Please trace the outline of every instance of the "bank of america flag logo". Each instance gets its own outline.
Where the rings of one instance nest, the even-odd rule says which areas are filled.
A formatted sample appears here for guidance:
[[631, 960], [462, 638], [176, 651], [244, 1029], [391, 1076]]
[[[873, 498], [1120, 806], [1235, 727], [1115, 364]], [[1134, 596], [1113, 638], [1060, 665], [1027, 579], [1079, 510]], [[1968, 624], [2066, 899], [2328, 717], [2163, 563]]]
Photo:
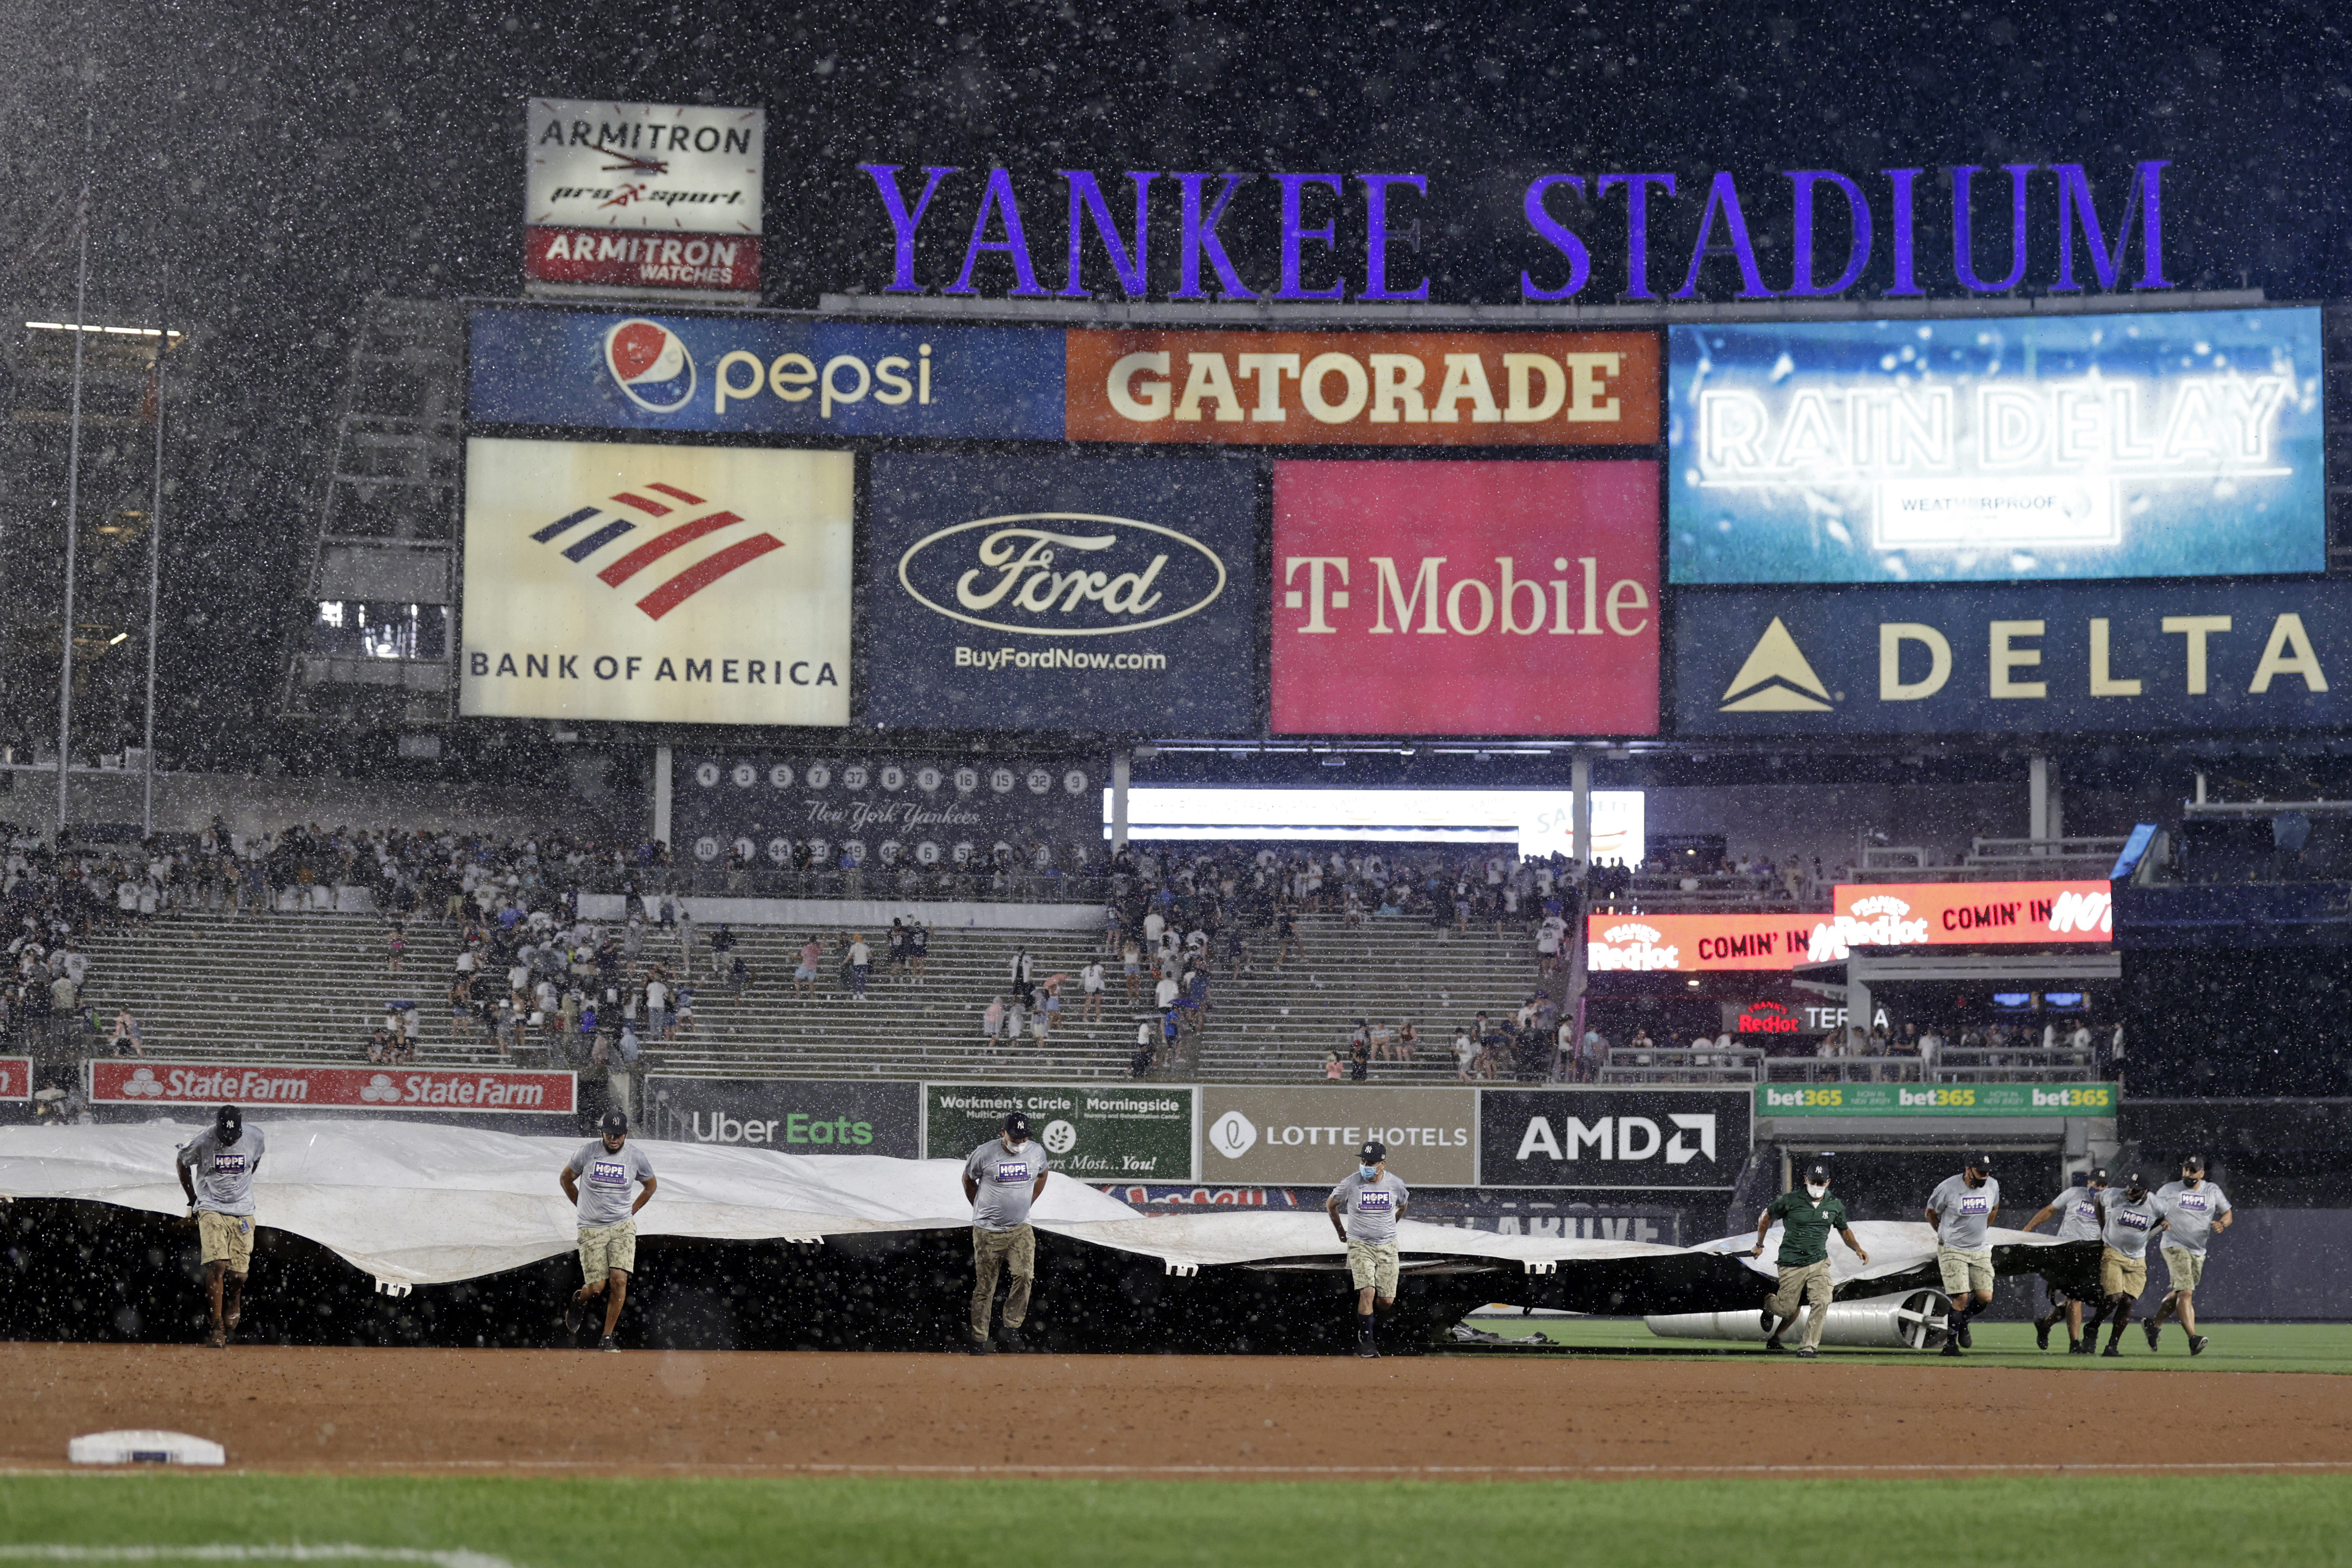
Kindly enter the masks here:
[[[551, 521], [530, 535], [533, 542], [558, 549], [565, 559], [593, 570], [594, 578], [612, 589], [634, 592], [644, 586], [645, 574], [662, 563], [666, 571], [680, 564], [667, 558], [709, 538], [748, 524], [739, 513], [681, 489], [661, 482], [639, 487], [649, 494], [625, 490]], [[783, 542], [763, 531], [737, 539], [684, 566], [635, 600], [636, 608], [656, 622], [693, 595], [769, 552], [783, 548]], [[656, 527], [660, 531], [596, 564], [593, 558], [622, 545], [643, 529]], [[714, 510], [676, 523], [662, 521], [708, 506]]]
[[1832, 710], [1829, 693], [1780, 617], [1774, 617], [1726, 690], [1719, 712], [1820, 712]]

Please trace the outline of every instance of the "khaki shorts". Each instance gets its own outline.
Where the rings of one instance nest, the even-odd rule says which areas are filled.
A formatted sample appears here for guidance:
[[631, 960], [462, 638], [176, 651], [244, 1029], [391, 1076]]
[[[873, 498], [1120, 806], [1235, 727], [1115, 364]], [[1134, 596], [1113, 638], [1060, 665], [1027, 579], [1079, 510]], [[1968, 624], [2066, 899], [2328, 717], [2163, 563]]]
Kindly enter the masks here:
[[585, 1284], [604, 1283], [611, 1270], [634, 1273], [636, 1231], [632, 1218], [605, 1226], [582, 1226], [578, 1232], [578, 1248]]
[[2101, 1264], [2101, 1287], [2104, 1296], [2121, 1295], [2136, 1299], [2145, 1291], [2147, 1279], [2147, 1266], [2146, 1258], [2128, 1258], [2111, 1247], [2104, 1247]]
[[2200, 1286], [2206, 1256], [2185, 1248], [2168, 1246], [2161, 1247], [2169, 1278], [2169, 1289], [2173, 1292], [2192, 1292]]
[[202, 1263], [226, 1262], [229, 1272], [242, 1274], [248, 1273], [252, 1251], [253, 1220], [250, 1215], [237, 1215], [212, 1211], [199, 1211], [198, 1217]]
[[1948, 1294], [1980, 1291], [1990, 1292], [1993, 1289], [1994, 1276], [1990, 1250], [1972, 1251], [1939, 1246], [1937, 1257], [1942, 1286]]
[[1351, 1241], [1346, 1246], [1350, 1280], [1359, 1290], [1370, 1286], [1381, 1299], [1393, 1300], [1397, 1293], [1399, 1276], [1399, 1252], [1396, 1243], [1368, 1244]]

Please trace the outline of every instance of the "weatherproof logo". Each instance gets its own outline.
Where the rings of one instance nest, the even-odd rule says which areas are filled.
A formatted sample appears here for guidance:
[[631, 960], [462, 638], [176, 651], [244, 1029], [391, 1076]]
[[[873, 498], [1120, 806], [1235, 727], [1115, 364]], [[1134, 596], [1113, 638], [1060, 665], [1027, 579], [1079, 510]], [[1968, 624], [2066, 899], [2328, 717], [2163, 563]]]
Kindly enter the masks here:
[[[658, 482], [641, 487], [673, 502], [625, 490], [614, 494], [605, 504], [583, 507], [535, 531], [530, 537], [537, 543], [553, 544], [599, 518], [604, 521], [560, 547], [565, 559], [582, 564], [654, 521], [715, 503], [679, 488]], [[664, 581], [636, 601], [637, 608], [656, 622], [691, 596], [760, 557], [784, 546], [782, 541], [763, 531], [735, 541]], [[720, 508], [673, 525], [606, 562], [594, 576], [609, 587], [619, 589], [671, 553], [715, 533], [746, 522], [736, 511]]]
[[690, 352], [675, 331], [646, 319], [627, 319], [617, 323], [604, 334], [604, 363], [622, 394], [639, 407], [655, 414], [672, 414], [685, 407], [696, 391], [697, 372]]
[[1726, 690], [1718, 712], [1817, 712], [1832, 710], [1831, 695], [1779, 616], [1774, 617]]

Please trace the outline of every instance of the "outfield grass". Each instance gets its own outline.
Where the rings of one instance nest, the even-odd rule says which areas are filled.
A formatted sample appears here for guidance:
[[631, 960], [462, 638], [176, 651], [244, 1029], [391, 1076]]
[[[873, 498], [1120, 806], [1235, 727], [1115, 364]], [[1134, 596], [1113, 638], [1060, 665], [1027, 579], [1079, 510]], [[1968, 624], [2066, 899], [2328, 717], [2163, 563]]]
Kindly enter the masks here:
[[[522, 1568], [875, 1564], [997, 1568], [1009, 1562], [1144, 1568], [1175, 1564], [1426, 1568], [1434, 1563], [1558, 1565], [1862, 1568], [1951, 1560], [1958, 1542], [1970, 1564], [2308, 1564], [2352, 1562], [2352, 1478], [2323, 1475], [2179, 1478], [2087, 1475], [1951, 1481], [1412, 1483], [420, 1479], [228, 1475], [16, 1476], [0, 1483], [0, 1563], [66, 1545], [82, 1561], [104, 1562], [103, 1546], [342, 1544], [486, 1553]], [[164, 1552], [137, 1559], [156, 1568], [198, 1561]]]
[[[1979, 1322], [1972, 1325], [1971, 1363], [2045, 1367], [2059, 1370], [2165, 1370], [2352, 1373], [2352, 1324], [2200, 1324], [2211, 1342], [2206, 1352], [2192, 1359], [2178, 1324], [2164, 1326], [2161, 1351], [2151, 1353], [2137, 1321], [2126, 1330], [2118, 1358], [2065, 1355], [2063, 1325], [2053, 1330], [2051, 1352], [2037, 1352], [2033, 1327], [2028, 1322]], [[1475, 1328], [1516, 1339], [1539, 1331], [1554, 1342], [1582, 1349], [1749, 1355], [1765, 1354], [1756, 1343], [1666, 1339], [1651, 1333], [1640, 1319], [1480, 1317], [1469, 1320]], [[1941, 1359], [1917, 1352], [1874, 1351], [1824, 1346], [1822, 1357], [1885, 1363], [1929, 1363]], [[1799, 1330], [1790, 1329], [1787, 1342], [1796, 1343]]]

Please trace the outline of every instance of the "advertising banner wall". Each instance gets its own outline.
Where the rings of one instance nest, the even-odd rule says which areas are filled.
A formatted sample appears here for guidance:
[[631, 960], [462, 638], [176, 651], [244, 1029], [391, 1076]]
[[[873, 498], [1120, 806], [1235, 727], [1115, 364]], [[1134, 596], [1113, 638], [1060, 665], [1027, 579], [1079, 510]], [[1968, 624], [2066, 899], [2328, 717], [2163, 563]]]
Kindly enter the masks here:
[[1033, 1138], [1045, 1149], [1054, 1170], [1084, 1181], [1192, 1182], [1199, 1179], [1192, 1163], [1196, 1089], [1152, 1085], [1062, 1086], [952, 1085], [924, 1084], [926, 1156], [963, 1161], [974, 1149], [1000, 1135], [1003, 1116], [1016, 1109], [1029, 1115]]
[[1659, 341], [1651, 333], [1376, 333], [1074, 331], [1067, 333], [1067, 438], [1078, 441], [1486, 447], [1649, 445], [1658, 440]]
[[1670, 330], [1670, 580], [1679, 584], [2190, 576], [2323, 571], [2326, 563], [2321, 312], [2302, 309], [1681, 327]]
[[1814, 948], [1826, 958], [1842, 959], [1853, 946], [1895, 947], [2004, 944], [2107, 943], [2112, 942], [2112, 885], [2104, 879], [2064, 881], [1839, 885], [1832, 890], [1833, 919], [1815, 936]]
[[1736, 1184], [1751, 1149], [1749, 1089], [1582, 1089], [1479, 1090], [1481, 1187], [1729, 1189]]
[[1076, 729], [1198, 735], [1256, 733], [1257, 476], [1253, 464], [1232, 460], [884, 453], [871, 458], [864, 611], [869, 634], [861, 718], [873, 725], [1003, 730]]
[[854, 1154], [920, 1159], [921, 1091], [916, 1083], [764, 1079], [723, 1079], [649, 1073], [643, 1081], [643, 1108], [639, 1119], [646, 1136], [664, 1140], [770, 1148], [792, 1154]]
[[31, 1058], [0, 1057], [0, 1101], [27, 1101], [32, 1091], [31, 1080], [34, 1066]]
[[1675, 606], [1675, 726], [1684, 735], [2128, 733], [2340, 727], [2352, 710], [2352, 582], [2306, 581], [2101, 584], [1678, 592]]
[[727, 293], [757, 294], [761, 280], [761, 240], [753, 236], [623, 234], [604, 230], [530, 226], [525, 231], [525, 277], [532, 281], [625, 289], [698, 289]]
[[1958, 1086], [1885, 1084], [1791, 1085], [1757, 1085], [1753, 1112], [1759, 1118], [1920, 1117], [2114, 1117], [2121, 1101], [2118, 1086], [2107, 1083], [2052, 1085], [1982, 1083]]
[[1815, 960], [1808, 956], [1823, 917], [1817, 914], [1747, 915], [1741, 914], [1624, 914], [1598, 912], [1588, 915], [1588, 969], [1592, 972], [1695, 972], [1704, 970], [1787, 970]]
[[526, 216], [530, 225], [607, 229], [757, 235], [761, 229], [764, 110], [754, 109], [541, 99], [528, 100]]
[[1655, 734], [1659, 637], [1656, 464], [1627, 461], [1277, 461], [1274, 465], [1272, 728], [1276, 734]]
[[351, 1110], [377, 1111], [566, 1114], [575, 1110], [577, 1080], [572, 1072], [488, 1069], [330, 1068], [303, 1065], [260, 1065], [97, 1059], [89, 1064], [93, 1103], [158, 1107], [238, 1105], [247, 1107]]
[[836, 437], [886, 436], [1060, 440], [1063, 434], [1063, 346], [1058, 331], [927, 324], [869, 324], [748, 315], [663, 314], [658, 319], [612, 312], [492, 307], [472, 312], [467, 416], [476, 422], [553, 426]]
[[1390, 1170], [1412, 1186], [1460, 1187], [1476, 1185], [1476, 1090], [1466, 1089], [1382, 1089], [1364, 1087], [1202, 1087], [1201, 1179], [1213, 1183], [1335, 1184], [1356, 1168], [1357, 1152], [1367, 1139], [1388, 1145]]
[[[698, 864], [711, 865], [735, 856], [764, 868], [837, 868], [845, 854], [871, 872], [910, 863], [926, 868], [990, 862], [1000, 845], [1032, 869], [1041, 847], [1050, 865], [1073, 869], [1082, 850], [1098, 860], [1104, 854], [1101, 799], [1105, 769], [1098, 754], [1013, 760], [878, 752], [837, 759], [755, 753], [682, 753], [675, 765], [673, 830], [677, 845]], [[887, 898], [888, 882], [877, 875], [856, 897]]]
[[849, 453], [472, 438], [467, 443], [460, 705], [464, 715], [694, 723], [845, 725], [849, 721], [853, 461]]

